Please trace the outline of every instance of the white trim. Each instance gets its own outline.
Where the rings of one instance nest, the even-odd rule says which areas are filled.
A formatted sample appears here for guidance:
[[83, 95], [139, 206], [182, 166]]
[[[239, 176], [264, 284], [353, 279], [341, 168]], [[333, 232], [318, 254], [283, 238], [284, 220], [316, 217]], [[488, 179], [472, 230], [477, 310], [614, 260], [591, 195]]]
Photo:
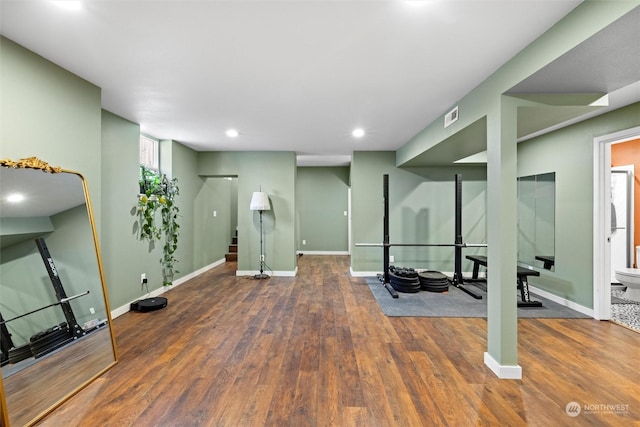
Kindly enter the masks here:
[[531, 293], [535, 294], [550, 300], [563, 306], [579, 312], [588, 316], [594, 317], [594, 310], [590, 308], [581, 305], [556, 295], [549, 292], [535, 287], [529, 284], [529, 289]]
[[172, 285], [168, 286], [162, 286], [140, 297], [133, 300], [128, 303], [117, 308], [111, 311], [111, 318], [114, 319], [130, 311], [130, 304], [143, 298], [147, 298], [159, 296], [191, 279], [196, 277], [213, 268], [225, 263], [225, 258], [214, 262], [174, 281]]
[[209, 270], [225, 263], [227, 261], [223, 258], [213, 263], [199, 269], [174, 281], [172, 285], [167, 287], [170, 289], [200, 275]]
[[593, 138], [594, 161], [593, 168], [593, 186], [594, 190], [593, 203], [593, 298], [594, 304], [593, 317], [600, 320], [608, 320], [611, 316], [610, 249], [607, 239], [611, 233], [607, 231], [607, 225], [610, 221], [610, 211], [607, 204], [607, 196], [610, 201], [610, 144], [616, 142], [622, 142], [640, 137], [640, 126]]
[[297, 255], [306, 255], [304, 254], [311, 255], [349, 255], [349, 251], [305, 251], [299, 250], [301, 251], [297, 251]]
[[348, 201], [347, 199], [348, 211], [347, 209], [348, 217], [348, 254], [351, 255], [352, 245], [353, 245], [352, 226], [352, 190], [350, 186], [349, 185], [347, 195]]
[[484, 352], [484, 363], [495, 373], [498, 378], [503, 379], [522, 379], [522, 368], [518, 365], [500, 365], [488, 352]]
[[380, 270], [375, 272], [368, 271], [370, 272], [364, 271], [354, 271], [350, 265], [350, 273], [351, 277], [375, 277], [379, 274], [381, 274]]
[[[296, 277], [298, 271], [298, 267], [296, 266], [295, 270], [291, 271], [273, 271], [269, 270], [263, 272], [270, 276], [277, 277]], [[259, 270], [252, 270], [242, 271], [239, 270], [235, 272], [237, 277], [246, 276], [254, 276], [261, 273]]]

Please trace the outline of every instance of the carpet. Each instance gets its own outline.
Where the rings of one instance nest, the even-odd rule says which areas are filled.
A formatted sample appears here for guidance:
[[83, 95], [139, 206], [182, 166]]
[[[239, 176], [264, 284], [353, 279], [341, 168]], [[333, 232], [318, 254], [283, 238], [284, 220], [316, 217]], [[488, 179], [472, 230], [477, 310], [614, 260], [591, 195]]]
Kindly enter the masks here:
[[[415, 293], [398, 293], [400, 298], [394, 299], [377, 278], [369, 277], [366, 281], [375, 298], [385, 315], [392, 317], [487, 317], [487, 304], [486, 293], [480, 286], [466, 285], [470, 289], [484, 298], [478, 300], [451, 285], [447, 293], [437, 293], [422, 291]], [[539, 296], [532, 294], [532, 300], [542, 301], [543, 307], [517, 307], [517, 317], [526, 318], [592, 318], [589, 316]]]

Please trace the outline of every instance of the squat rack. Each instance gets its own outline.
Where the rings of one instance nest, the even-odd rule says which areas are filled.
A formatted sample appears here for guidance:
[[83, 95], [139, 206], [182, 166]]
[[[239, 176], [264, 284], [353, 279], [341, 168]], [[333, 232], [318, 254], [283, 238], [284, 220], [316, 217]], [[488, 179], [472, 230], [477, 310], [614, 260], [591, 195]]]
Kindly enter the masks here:
[[381, 280], [384, 286], [393, 298], [398, 298], [397, 291], [391, 286], [389, 276], [389, 249], [394, 246], [403, 247], [455, 247], [455, 252], [454, 271], [451, 284], [476, 299], [482, 299], [482, 296], [465, 287], [462, 272], [462, 249], [469, 247], [487, 247], [487, 244], [476, 244], [463, 242], [462, 229], [462, 174], [455, 174], [455, 236], [454, 243], [434, 244], [412, 244], [390, 243], [389, 238], [389, 174], [383, 174], [383, 197], [384, 203], [383, 226], [383, 243], [355, 243], [356, 247], [383, 247], [383, 274]]

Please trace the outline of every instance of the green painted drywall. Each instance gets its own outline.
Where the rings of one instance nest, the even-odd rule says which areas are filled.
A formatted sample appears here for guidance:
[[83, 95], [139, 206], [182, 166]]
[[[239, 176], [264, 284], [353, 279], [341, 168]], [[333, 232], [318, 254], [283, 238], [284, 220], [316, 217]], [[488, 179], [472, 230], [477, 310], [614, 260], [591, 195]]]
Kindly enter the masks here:
[[[589, 0], [583, 2], [556, 24], [520, 52], [474, 89], [452, 106], [443, 106], [441, 116], [426, 127], [413, 138], [397, 150], [396, 164], [400, 166], [457, 133], [492, 112], [498, 113], [497, 104], [499, 96], [537, 71], [638, 6], [640, 1], [615, 1]], [[459, 120], [445, 129], [443, 125], [443, 117], [455, 105], [459, 106]], [[485, 148], [480, 144], [479, 152]]]
[[348, 209], [348, 195], [349, 167], [298, 167], [297, 171], [296, 192], [296, 214], [298, 218], [297, 250], [302, 252], [309, 251], [348, 252], [348, 218], [345, 214]]
[[53, 165], [80, 172], [87, 180], [94, 208], [94, 215], [99, 232], [101, 219], [100, 202], [101, 185], [100, 138], [101, 117], [100, 108], [100, 88], [80, 78], [4, 37], [0, 37], [0, 106], [0, 158], [17, 159], [34, 156]]
[[[380, 243], [383, 238], [383, 174], [389, 174], [389, 201], [390, 243], [413, 243], [452, 244], [455, 240], [455, 173], [461, 173], [463, 182], [462, 189], [462, 225], [464, 240], [468, 243], [486, 243], [486, 171], [484, 166], [464, 166], [400, 169], [395, 167], [395, 157], [393, 152], [354, 152], [351, 168], [352, 198], [352, 223], [353, 243]], [[454, 249], [445, 247], [392, 247], [389, 254], [395, 257], [394, 265], [430, 269], [452, 273], [454, 267]], [[352, 247], [351, 265], [353, 272], [382, 272], [382, 248]], [[486, 254], [485, 248], [470, 248], [465, 250], [465, 254]], [[471, 271], [471, 263], [465, 259], [462, 268]]]
[[640, 103], [634, 104], [528, 141], [518, 144], [518, 175], [523, 176], [548, 172], [556, 172], [556, 203], [555, 246], [556, 266], [553, 272], [542, 270], [540, 278], [531, 278], [530, 284], [589, 308], [593, 308], [593, 169], [593, 138], [640, 125]]
[[237, 177], [229, 177], [230, 186], [229, 201], [230, 205], [229, 222], [229, 243], [231, 243], [233, 238], [237, 237], [238, 217], [238, 192]]
[[[230, 242], [229, 229], [232, 213], [232, 207], [230, 203], [234, 189], [233, 183], [225, 178], [215, 178], [206, 178], [194, 201], [194, 261], [197, 268], [207, 265], [216, 260], [223, 259], [228, 250], [228, 246]], [[216, 216], [212, 215], [215, 210]]]
[[138, 181], [139, 177], [139, 146], [140, 126], [107, 111], [102, 111], [102, 143], [101, 150], [103, 191], [102, 196], [104, 237], [101, 241], [101, 249], [105, 278], [107, 285], [111, 308], [118, 308], [146, 294], [146, 288], [142, 288], [140, 281], [141, 274], [146, 273], [149, 291], [162, 287], [162, 278], [159, 261], [161, 255], [159, 245], [150, 247], [148, 243], [139, 241], [137, 237], [136, 218], [133, 214], [139, 191]]
[[292, 274], [296, 268], [295, 213], [296, 159], [294, 152], [203, 152], [198, 155], [198, 172], [201, 176], [212, 177], [237, 176], [238, 193], [238, 271], [243, 272], [253, 272], [259, 270], [260, 251], [259, 213], [248, 210], [253, 192], [261, 190], [269, 194], [272, 209], [263, 213], [263, 222], [265, 250], [265, 257], [270, 271], [281, 272], [285, 274]]
[[177, 279], [214, 262], [223, 257], [212, 258], [213, 254], [207, 249], [200, 247], [203, 251], [199, 256], [199, 263], [195, 262], [194, 236], [200, 232], [195, 229], [196, 218], [199, 221], [210, 213], [202, 211], [196, 211], [194, 203], [204, 184], [205, 179], [197, 175], [197, 152], [172, 140], [170, 145], [171, 155], [170, 167], [166, 162], [166, 155], [160, 158], [161, 167], [167, 167], [161, 171], [173, 178], [177, 178], [180, 193], [176, 200], [180, 210], [180, 235], [178, 249], [176, 253], [178, 261], [177, 268], [178, 272], [174, 278]]

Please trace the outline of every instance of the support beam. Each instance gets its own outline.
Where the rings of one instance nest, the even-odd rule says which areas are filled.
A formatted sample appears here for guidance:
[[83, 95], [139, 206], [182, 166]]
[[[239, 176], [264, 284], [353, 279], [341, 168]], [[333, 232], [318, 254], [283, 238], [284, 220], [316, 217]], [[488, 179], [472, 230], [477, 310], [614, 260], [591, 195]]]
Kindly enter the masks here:
[[484, 358], [486, 364], [501, 378], [521, 378], [521, 369], [517, 362], [517, 295], [513, 280], [516, 276], [517, 252], [517, 201], [516, 180], [517, 158], [516, 140], [517, 126], [517, 100], [506, 96], [500, 96], [495, 107], [487, 117], [487, 139], [488, 143], [487, 186], [488, 201], [487, 206], [488, 260], [490, 274], [487, 281], [488, 327], [488, 348]]

